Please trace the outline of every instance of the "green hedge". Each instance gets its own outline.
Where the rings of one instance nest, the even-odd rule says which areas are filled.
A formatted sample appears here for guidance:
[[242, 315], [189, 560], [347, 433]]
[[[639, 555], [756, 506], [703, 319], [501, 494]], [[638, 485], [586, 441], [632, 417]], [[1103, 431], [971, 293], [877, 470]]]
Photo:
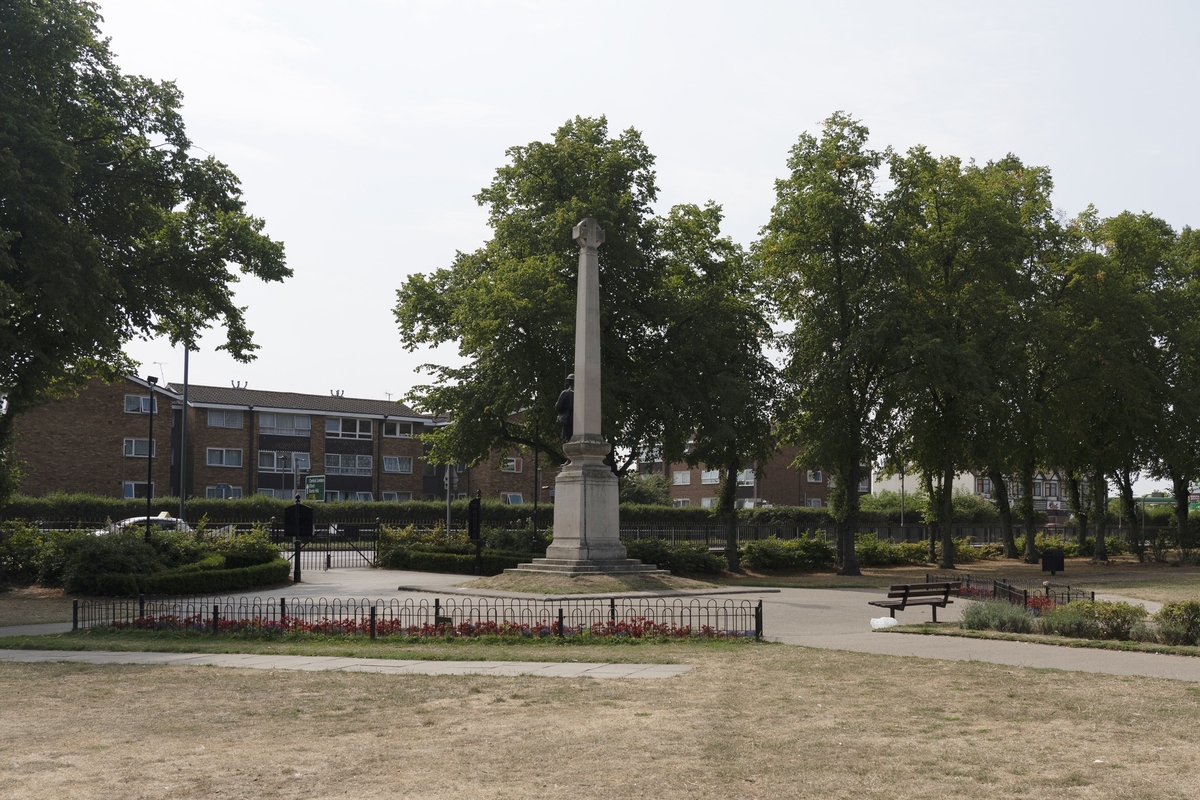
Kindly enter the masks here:
[[623, 540], [629, 557], [640, 560], [645, 563], [652, 564], [676, 574], [720, 574], [726, 567], [726, 559], [712, 553], [705, 545], [683, 543], [673, 545], [661, 539], [640, 539], [638, 540]]
[[[387, 568], [429, 572], [464, 574], [470, 575], [474, 574], [475, 564], [475, 554], [468, 554], [410, 548], [394, 548], [381, 557], [379, 566]], [[482, 553], [482, 574], [486, 576], [501, 574], [505, 569], [514, 568], [519, 564], [531, 562], [538, 555], [529, 553], [493, 552]]]
[[824, 570], [832, 567], [836, 559], [836, 553], [832, 546], [819, 538], [803, 536], [792, 540], [783, 540], [773, 537], [747, 543], [743, 549], [742, 559], [750, 566], [756, 569], [781, 570], [785, 569], [800, 570]]
[[95, 576], [90, 593], [103, 596], [170, 595], [201, 595], [227, 593], [286, 583], [291, 576], [291, 566], [289, 562], [279, 559], [268, 563], [232, 569], [199, 570], [187, 567], [146, 575], [122, 573], [102, 573]]

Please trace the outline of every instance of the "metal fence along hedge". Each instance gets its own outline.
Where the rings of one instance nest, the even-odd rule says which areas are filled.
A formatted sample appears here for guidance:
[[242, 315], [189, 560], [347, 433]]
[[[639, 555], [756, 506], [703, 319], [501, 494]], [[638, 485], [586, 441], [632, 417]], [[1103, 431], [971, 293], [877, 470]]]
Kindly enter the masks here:
[[628, 598], [537, 600], [462, 598], [407, 599], [214, 598], [142, 597], [136, 599], [74, 600], [72, 626], [74, 630], [104, 628], [144, 630], [277, 634], [309, 633], [326, 635], [438, 637], [473, 637], [489, 635], [536, 637], [606, 636], [692, 638], [761, 638], [763, 627], [762, 601], [686, 598]]

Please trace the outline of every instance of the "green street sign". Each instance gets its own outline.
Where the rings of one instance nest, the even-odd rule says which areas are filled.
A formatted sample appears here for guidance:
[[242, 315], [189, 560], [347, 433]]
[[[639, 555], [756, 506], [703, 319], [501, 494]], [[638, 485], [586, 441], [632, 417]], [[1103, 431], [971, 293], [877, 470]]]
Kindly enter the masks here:
[[305, 477], [305, 499], [309, 501], [323, 502], [325, 498], [325, 475], [310, 475]]

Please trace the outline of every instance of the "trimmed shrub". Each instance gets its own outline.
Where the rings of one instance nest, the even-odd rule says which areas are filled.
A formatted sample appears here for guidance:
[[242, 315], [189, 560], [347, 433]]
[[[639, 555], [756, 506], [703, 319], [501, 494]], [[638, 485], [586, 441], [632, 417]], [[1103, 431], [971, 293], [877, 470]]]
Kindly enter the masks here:
[[484, 528], [481, 533], [485, 550], [545, 554], [546, 549], [551, 542], [552, 536], [548, 530], [540, 529], [535, 533], [532, 527], [521, 529], [493, 528]]
[[855, 553], [860, 566], [885, 566], [918, 565], [928, 563], [928, 549], [926, 544], [917, 542], [907, 543], [892, 543], [886, 540], [879, 540], [872, 534], [860, 534], [856, 536]]
[[1200, 601], [1177, 601], [1164, 604], [1160, 610], [1154, 617], [1161, 639], [1168, 644], [1191, 645], [1200, 644]]
[[[73, 594], [137, 594], [135, 575], [147, 575], [163, 569], [163, 564], [155, 547], [143, 540], [143, 533], [135, 531], [120, 531], [101, 535], [92, 535], [66, 541], [65, 562], [62, 572], [62, 585], [67, 592]], [[128, 580], [133, 580], [133, 592], [129, 591]]]
[[792, 540], [782, 540], [776, 537], [772, 537], [747, 543], [743, 548], [742, 559], [750, 566], [756, 569], [779, 570], [787, 569], [809, 571], [824, 570], [830, 569], [836, 562], [836, 551], [822, 539], [806, 535]]
[[1026, 609], [1003, 600], [984, 600], [969, 603], [963, 612], [962, 623], [963, 628], [975, 630], [992, 630], [1017, 633], [1030, 633], [1034, 626], [1034, 615]]
[[[146, 576], [136, 576], [135, 591], [120, 594], [134, 594], [139, 593], [165, 595], [204, 595], [237, 591], [285, 583], [290, 579], [292, 568], [288, 561], [278, 558], [267, 563], [231, 569], [200, 570], [188, 569], [171, 570]], [[119, 594], [116, 592], [105, 592], [105, 594]], [[120, 576], [127, 578], [134, 576]]]
[[215, 543], [217, 551], [223, 555], [226, 567], [232, 569], [269, 563], [279, 558], [279, 550], [272, 542], [265, 528], [257, 527], [248, 532], [237, 533], [227, 538], [220, 538]]
[[20, 521], [11, 521], [0, 524], [0, 580], [26, 582], [32, 582], [37, 580], [43, 558], [49, 546], [46, 535], [33, 526]]
[[1133, 626], [1147, 617], [1147, 611], [1143, 606], [1120, 602], [1081, 600], [1057, 607], [1044, 613], [1039, 620], [1039, 626], [1042, 632], [1082, 638], [1114, 639], [1121, 640], [1129, 639]]
[[713, 553], [704, 545], [686, 543], [672, 544], [664, 540], [647, 538], [635, 540], [624, 540], [629, 557], [640, 560], [645, 563], [653, 564], [677, 574], [721, 574], [727, 565], [724, 558]]

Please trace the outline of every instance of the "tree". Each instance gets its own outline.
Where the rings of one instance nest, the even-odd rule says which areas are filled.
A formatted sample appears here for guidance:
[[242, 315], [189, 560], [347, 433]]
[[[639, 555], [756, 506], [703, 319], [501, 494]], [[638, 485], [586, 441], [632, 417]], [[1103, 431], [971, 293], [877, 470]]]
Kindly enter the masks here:
[[52, 397], [76, 390], [94, 376], [113, 377], [134, 367], [121, 350], [132, 337], [163, 334], [191, 344], [199, 331], [215, 321], [227, 328], [226, 350], [239, 360], [252, 360], [256, 347], [230, 289], [240, 272], [275, 282], [288, 276], [282, 245], [262, 233], [264, 221], [246, 214], [236, 175], [214, 158], [194, 159], [180, 112], [181, 93], [172, 83], [121, 74], [97, 26], [99, 17], [94, 3], [63, 0], [3, 4], [0, 13], [0, 221], [0, 390], [7, 394], [8, 410], [0, 419], [0, 447], [6, 455], [14, 418]]
[[764, 269], [771, 299], [781, 319], [795, 326], [781, 337], [786, 359], [783, 370], [784, 394], [778, 432], [782, 441], [800, 446], [797, 468], [825, 467], [834, 481], [831, 496], [838, 523], [838, 549], [841, 574], [860, 574], [854, 550], [859, 508], [858, 489], [862, 471], [880, 449], [889, 412], [888, 387], [895, 368], [895, 332], [902, 319], [896, 284], [897, 233], [874, 186], [878, 171], [887, 154], [867, 148], [868, 129], [842, 112], [826, 120], [821, 138], [804, 133], [792, 149], [787, 164], [790, 174], [776, 182], [776, 202], [755, 252]]
[[726, 527], [726, 558], [730, 570], [740, 568], [736, 521], [736, 494], [740, 473], [752, 464], [760, 470], [773, 452], [772, 413], [776, 389], [776, 370], [763, 351], [773, 334], [759, 298], [758, 277], [741, 248], [720, 234], [721, 209], [712, 203], [702, 208], [690, 204], [673, 208], [662, 223], [660, 240], [666, 264], [671, 316], [663, 338], [672, 358], [691, 367], [683, 377], [686, 383], [676, 387], [681, 413], [696, 424], [685, 458], [690, 465], [702, 464], [722, 470], [718, 512]]
[[670, 494], [670, 483], [665, 475], [653, 473], [628, 472], [619, 478], [619, 499], [621, 504], [633, 504], [669, 506], [673, 503]]

